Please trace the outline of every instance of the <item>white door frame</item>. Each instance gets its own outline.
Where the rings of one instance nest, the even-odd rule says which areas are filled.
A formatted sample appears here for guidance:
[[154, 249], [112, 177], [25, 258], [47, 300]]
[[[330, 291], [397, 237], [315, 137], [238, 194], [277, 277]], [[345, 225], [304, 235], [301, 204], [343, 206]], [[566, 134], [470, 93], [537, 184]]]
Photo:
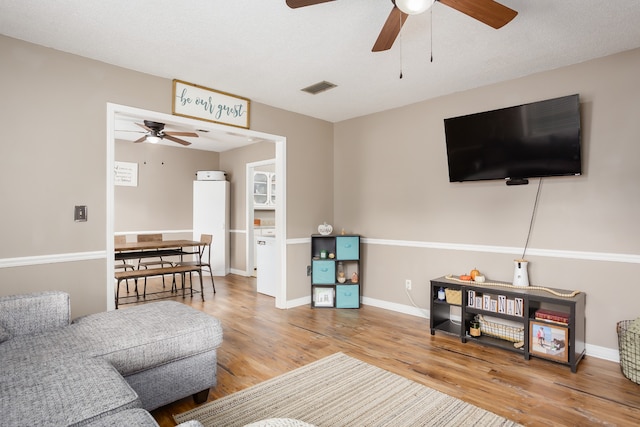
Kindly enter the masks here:
[[[114, 259], [111, 255], [114, 251], [114, 176], [115, 146], [115, 126], [117, 115], [124, 115], [141, 119], [155, 120], [165, 123], [173, 123], [192, 126], [196, 129], [207, 129], [213, 132], [230, 132], [259, 140], [273, 141], [275, 145], [276, 174], [279, 184], [276, 188], [276, 224], [280, 224], [276, 238], [277, 258], [278, 265], [277, 272], [277, 281], [278, 285], [275, 303], [277, 308], [286, 308], [286, 285], [287, 281], [286, 270], [286, 137], [212, 123], [111, 103], [107, 103], [106, 164], [106, 247], [107, 259], [106, 278], [107, 310], [115, 310], [114, 287]], [[246, 223], [247, 233], [252, 229], [254, 223]]]
[[[253, 173], [257, 167], [275, 164], [276, 162], [276, 158], [261, 161], [246, 163], [246, 210], [247, 208], [246, 217], [247, 228], [246, 239], [246, 275], [251, 276], [255, 267], [254, 262], [254, 254], [255, 250], [254, 237], [254, 208], [253, 185]], [[276, 220], [278, 214], [277, 195], [276, 196], [276, 205], [275, 210]], [[281, 225], [276, 221], [276, 234], [278, 234], [278, 230]], [[277, 190], [278, 184], [276, 184], [276, 194]], [[270, 182], [266, 185], [270, 186]]]

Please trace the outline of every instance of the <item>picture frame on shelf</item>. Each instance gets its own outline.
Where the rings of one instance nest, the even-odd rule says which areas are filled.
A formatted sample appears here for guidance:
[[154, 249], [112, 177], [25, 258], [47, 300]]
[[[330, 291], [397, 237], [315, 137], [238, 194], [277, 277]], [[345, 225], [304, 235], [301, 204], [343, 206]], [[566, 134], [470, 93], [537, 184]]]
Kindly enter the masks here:
[[313, 294], [313, 301], [315, 307], [334, 307], [334, 289], [330, 287], [314, 287]]
[[535, 356], [563, 362], [568, 362], [568, 328], [540, 321], [531, 320], [530, 323], [530, 353]]

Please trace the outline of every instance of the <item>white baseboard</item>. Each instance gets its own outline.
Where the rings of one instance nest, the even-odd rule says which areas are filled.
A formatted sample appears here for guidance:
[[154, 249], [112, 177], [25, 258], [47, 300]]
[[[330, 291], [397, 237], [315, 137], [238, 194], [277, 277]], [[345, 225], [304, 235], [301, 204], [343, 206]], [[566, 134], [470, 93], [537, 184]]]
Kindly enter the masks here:
[[240, 270], [231, 268], [230, 270], [230, 274], [240, 275], [241, 276], [246, 277], [250, 277], [250, 275], [244, 270]]
[[299, 306], [303, 306], [305, 305], [310, 306], [311, 302], [311, 296], [306, 296], [308, 297], [304, 297], [293, 300], [288, 300], [286, 303], [286, 308], [294, 308]]

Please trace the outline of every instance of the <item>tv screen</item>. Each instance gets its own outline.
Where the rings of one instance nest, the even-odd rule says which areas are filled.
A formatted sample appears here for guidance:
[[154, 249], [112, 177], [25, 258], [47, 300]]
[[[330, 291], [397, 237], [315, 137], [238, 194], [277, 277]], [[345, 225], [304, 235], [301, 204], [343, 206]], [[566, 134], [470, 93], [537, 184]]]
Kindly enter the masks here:
[[516, 180], [537, 177], [575, 175], [581, 175], [581, 129], [579, 95], [575, 94], [563, 97], [495, 110], [446, 119], [444, 121], [450, 182], [486, 180]]

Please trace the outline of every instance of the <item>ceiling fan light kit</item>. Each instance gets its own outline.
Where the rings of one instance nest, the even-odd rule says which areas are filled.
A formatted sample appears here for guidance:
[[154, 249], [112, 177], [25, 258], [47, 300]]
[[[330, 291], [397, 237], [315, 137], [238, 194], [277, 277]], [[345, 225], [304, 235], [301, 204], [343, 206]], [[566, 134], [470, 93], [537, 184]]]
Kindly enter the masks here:
[[395, 0], [395, 5], [404, 13], [410, 15], [421, 14], [428, 10], [433, 4], [436, 0]]

